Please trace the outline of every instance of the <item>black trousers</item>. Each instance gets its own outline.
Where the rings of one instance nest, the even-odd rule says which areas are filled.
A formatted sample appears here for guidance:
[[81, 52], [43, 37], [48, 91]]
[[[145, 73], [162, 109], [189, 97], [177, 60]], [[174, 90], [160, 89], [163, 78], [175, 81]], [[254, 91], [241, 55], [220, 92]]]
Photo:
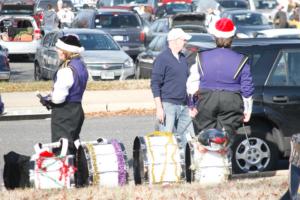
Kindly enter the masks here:
[[233, 142], [234, 136], [237, 129], [242, 125], [243, 115], [243, 101], [241, 96], [239, 93], [224, 91], [220, 91], [204, 90], [200, 92], [200, 99], [197, 107], [198, 113], [193, 122], [196, 130], [196, 134], [205, 129], [214, 128], [220, 129], [224, 128], [228, 134], [231, 143]]
[[66, 103], [64, 104], [58, 105], [53, 107], [52, 109], [51, 118], [51, 124], [52, 142], [57, 142], [60, 138], [64, 138], [68, 139], [69, 143], [68, 150], [68, 154], [72, 154], [75, 155], [76, 149], [74, 143], [75, 140], [79, 139], [79, 135], [84, 121], [84, 114], [83, 109], [81, 103]]

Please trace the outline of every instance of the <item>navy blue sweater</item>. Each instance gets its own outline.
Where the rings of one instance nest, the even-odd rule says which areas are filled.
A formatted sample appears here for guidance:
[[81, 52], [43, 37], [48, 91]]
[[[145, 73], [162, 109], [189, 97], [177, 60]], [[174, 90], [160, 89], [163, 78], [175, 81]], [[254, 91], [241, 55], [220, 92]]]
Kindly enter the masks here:
[[183, 54], [179, 53], [179, 60], [176, 59], [172, 53], [170, 48], [167, 48], [161, 52], [157, 57], [154, 62], [153, 67], [151, 81], [151, 86], [152, 92], [154, 97], [160, 97], [163, 102], [167, 102], [177, 104], [186, 104], [186, 83], [188, 76], [189, 70], [188, 66], [187, 61]]

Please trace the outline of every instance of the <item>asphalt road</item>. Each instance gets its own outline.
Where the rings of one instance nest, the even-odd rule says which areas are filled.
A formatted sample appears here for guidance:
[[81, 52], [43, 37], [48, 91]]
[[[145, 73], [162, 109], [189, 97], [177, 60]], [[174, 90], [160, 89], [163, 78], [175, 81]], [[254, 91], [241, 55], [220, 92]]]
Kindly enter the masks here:
[[[135, 137], [144, 135], [153, 131], [154, 127], [154, 116], [125, 116], [123, 117], [89, 118], [85, 120], [81, 133], [81, 137], [82, 141], [91, 141], [101, 137], [108, 139], [116, 139], [125, 145], [125, 148], [127, 153], [130, 169], [130, 178], [132, 181], [132, 154], [133, 144]], [[0, 121], [0, 170], [1, 174], [0, 181], [0, 185], [2, 185], [2, 173], [4, 164], [3, 155], [11, 151], [14, 151], [21, 154], [31, 156], [34, 152], [33, 145], [39, 142], [44, 143], [48, 143], [51, 141], [50, 132], [50, 119], [45, 119], [41, 120], [31, 120], [9, 121]]]
[[34, 81], [34, 66], [33, 62], [28, 60], [29, 59], [23, 56], [15, 56], [9, 58], [10, 60], [11, 76], [10, 81], [13, 82], [19, 82]]

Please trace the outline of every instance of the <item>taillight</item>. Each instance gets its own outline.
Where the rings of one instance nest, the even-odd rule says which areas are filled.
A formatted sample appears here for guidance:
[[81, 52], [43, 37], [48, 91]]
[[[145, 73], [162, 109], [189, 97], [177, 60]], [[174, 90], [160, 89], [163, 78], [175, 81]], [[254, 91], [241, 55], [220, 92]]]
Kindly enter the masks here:
[[44, 21], [43, 20], [43, 16], [44, 16], [42, 12], [41, 12], [38, 14], [40, 22]]
[[41, 30], [39, 29], [35, 29], [34, 32], [34, 39], [36, 40], [41, 39]]
[[143, 42], [145, 41], [145, 34], [142, 30], [140, 33], [140, 41]]
[[187, 47], [187, 51], [188, 50], [192, 52], [197, 52], [198, 50], [198, 48], [196, 47]]

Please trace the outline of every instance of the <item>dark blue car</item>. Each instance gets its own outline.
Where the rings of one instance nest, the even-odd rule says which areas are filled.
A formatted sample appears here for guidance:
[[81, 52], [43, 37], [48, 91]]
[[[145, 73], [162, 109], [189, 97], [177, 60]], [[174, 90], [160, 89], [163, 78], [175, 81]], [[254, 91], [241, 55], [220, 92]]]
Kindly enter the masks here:
[[4, 103], [2, 102], [1, 95], [0, 96], [0, 113], [1, 115], [4, 111]]

